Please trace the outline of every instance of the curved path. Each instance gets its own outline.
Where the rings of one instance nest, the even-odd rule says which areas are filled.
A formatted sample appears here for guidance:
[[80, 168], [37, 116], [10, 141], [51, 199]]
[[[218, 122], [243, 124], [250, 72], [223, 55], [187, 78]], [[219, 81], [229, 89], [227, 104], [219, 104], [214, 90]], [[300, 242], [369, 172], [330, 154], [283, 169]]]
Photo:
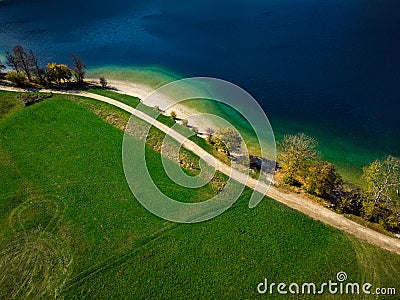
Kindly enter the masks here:
[[[183, 136], [169, 127], [159, 122], [148, 115], [127, 105], [113, 99], [92, 93], [75, 91], [73, 92], [62, 92], [51, 90], [41, 90], [41, 92], [49, 92], [87, 97], [107, 103], [117, 107], [151, 124], [173, 138], [183, 146], [205, 160], [208, 163], [219, 171], [254, 190], [305, 214], [316, 220], [320, 221], [370, 243], [377, 246], [400, 255], [400, 239], [395, 238], [385, 235], [363, 226], [318, 204], [292, 193], [285, 193], [274, 187], [260, 182], [230, 167], [212, 156], [207, 152], [196, 144]], [[9, 87], [0, 86], [0, 90], [15, 91], [22, 92], [26, 90]]]

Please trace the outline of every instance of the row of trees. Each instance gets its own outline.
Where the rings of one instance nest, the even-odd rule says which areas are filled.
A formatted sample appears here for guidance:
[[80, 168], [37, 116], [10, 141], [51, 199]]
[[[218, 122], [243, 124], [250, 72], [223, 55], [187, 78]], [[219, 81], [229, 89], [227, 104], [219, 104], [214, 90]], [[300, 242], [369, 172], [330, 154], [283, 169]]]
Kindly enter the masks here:
[[368, 166], [363, 169], [363, 179], [365, 182], [365, 189], [354, 188], [350, 189], [346, 188], [340, 175], [336, 170], [334, 165], [328, 162], [320, 160], [321, 155], [316, 149], [318, 144], [316, 140], [302, 133], [294, 135], [286, 135], [278, 145], [279, 153], [278, 161], [284, 175], [282, 180], [286, 184], [303, 188], [307, 192], [324, 198], [332, 202], [338, 211], [345, 213], [349, 213], [361, 216], [367, 220], [379, 223], [386, 229], [396, 232], [400, 230], [400, 159], [393, 156], [388, 156], [383, 160], [376, 160]]
[[[48, 85], [53, 83], [60, 85], [63, 83], [68, 82], [74, 77], [77, 84], [82, 84], [84, 80], [86, 72], [85, 71], [86, 65], [79, 57], [74, 54], [71, 54], [71, 63], [70, 67], [64, 64], [58, 64], [54, 62], [47, 64], [45, 68], [41, 67], [38, 58], [32, 50], [26, 51], [22, 46], [18, 45], [13, 48], [12, 52], [9, 51], [6, 53], [7, 65], [14, 70], [7, 73], [6, 78], [14, 84], [20, 86], [26, 83], [33, 84]], [[6, 67], [2, 64], [0, 64], [0, 68], [4, 70]]]

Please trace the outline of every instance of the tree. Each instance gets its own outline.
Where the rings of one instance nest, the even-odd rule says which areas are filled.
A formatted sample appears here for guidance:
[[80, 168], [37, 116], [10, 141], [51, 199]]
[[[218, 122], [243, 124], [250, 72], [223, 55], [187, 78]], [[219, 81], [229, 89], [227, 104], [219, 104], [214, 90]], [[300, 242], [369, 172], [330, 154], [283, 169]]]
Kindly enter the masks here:
[[34, 68], [34, 57], [31, 56], [33, 52], [27, 53], [22, 46], [18, 45], [13, 48], [13, 52], [12, 54], [8, 52], [7, 51], [6, 57], [10, 66], [14, 68], [17, 73], [23, 72], [31, 83], [32, 81], [32, 75]]
[[194, 134], [197, 135], [199, 134], [199, 131], [197, 127], [192, 127], [191, 129]]
[[336, 210], [340, 213], [347, 213], [355, 215], [360, 216], [362, 211], [362, 196], [361, 191], [359, 188], [349, 187], [351, 188], [346, 190], [342, 185], [338, 190], [338, 193], [335, 205]]
[[76, 80], [76, 82], [81, 83], [82, 83], [85, 77], [86, 73], [86, 72], [84, 69], [86, 68], [86, 64], [77, 56], [75, 54], [71, 54], [72, 68], [73, 74]]
[[175, 120], [177, 117], [177, 113], [175, 111], [171, 111], [170, 113], [170, 117]]
[[181, 122], [181, 126], [182, 124], [185, 128], [186, 127], [188, 126], [188, 120], [187, 119], [183, 119]]
[[306, 176], [304, 179], [304, 183], [303, 188], [308, 192], [315, 195], [323, 197], [327, 197], [338, 187], [342, 184], [342, 180], [340, 175], [337, 172], [334, 165], [328, 162], [322, 161], [312, 162], [307, 171]]
[[376, 160], [367, 167], [363, 168], [363, 178], [367, 184], [364, 192], [365, 197], [376, 204], [384, 204], [393, 209], [397, 209], [400, 205], [400, 159], [390, 155], [383, 161]]
[[400, 225], [400, 159], [396, 157], [389, 155], [383, 161], [377, 160], [373, 162], [367, 167], [363, 168], [363, 178], [366, 183], [366, 187], [363, 192], [363, 215], [365, 219], [381, 223], [386, 228], [391, 230], [398, 229]]
[[0, 60], [0, 71], [5, 70], [7, 68]]
[[19, 65], [17, 62], [17, 61], [13, 54], [8, 51], [6, 53], [7, 64], [10, 65], [8, 66], [15, 70], [15, 72], [19, 73], [20, 72]]
[[228, 128], [223, 128], [219, 129], [216, 133], [216, 136], [218, 136], [219, 140], [223, 142], [226, 146], [230, 153], [233, 152], [240, 152], [242, 148], [242, 145], [243, 141], [238, 131], [232, 128], [226, 127]]
[[208, 138], [210, 138], [215, 134], [215, 130], [212, 128], [207, 128], [206, 130], [206, 134]]
[[103, 77], [100, 77], [99, 80], [99, 82], [102, 87], [102, 88], [106, 88], [108, 84], [107, 80]]
[[53, 62], [47, 65], [46, 70], [47, 77], [50, 82], [56, 82], [59, 86], [63, 80], [65, 83], [66, 81], [71, 79], [72, 75], [71, 71], [66, 65], [62, 64], [57, 64]]
[[24, 84], [27, 79], [27, 78], [24, 74], [11, 71], [12, 72], [8, 72], [5, 77], [6, 79], [7, 80], [8, 80], [16, 86], [20, 86], [24, 85]]
[[305, 170], [309, 167], [310, 163], [315, 160], [319, 157], [319, 152], [315, 149], [317, 146], [317, 141], [313, 138], [308, 136], [303, 133], [299, 133], [295, 135], [285, 135], [281, 142], [278, 143], [278, 148], [280, 152], [279, 157], [279, 164], [282, 168], [283, 172], [285, 173], [284, 178], [284, 183], [294, 184], [296, 181], [296, 177], [303, 175]]
[[33, 74], [36, 78], [39, 83], [43, 83], [44, 81], [45, 71], [41, 68], [40, 68], [37, 56], [34, 54], [32, 50], [30, 50], [29, 53], [32, 66], [32, 70]]

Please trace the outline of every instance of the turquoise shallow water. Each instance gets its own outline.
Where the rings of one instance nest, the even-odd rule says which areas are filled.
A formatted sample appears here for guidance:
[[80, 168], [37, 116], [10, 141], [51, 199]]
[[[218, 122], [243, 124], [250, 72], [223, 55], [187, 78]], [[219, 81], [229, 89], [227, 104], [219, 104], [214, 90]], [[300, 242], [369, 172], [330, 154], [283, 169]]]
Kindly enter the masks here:
[[[346, 177], [356, 181], [362, 166], [387, 154], [400, 155], [400, 3], [396, 0], [367, 0], [362, 2], [354, 0], [335, 0], [319, 1], [313, 0], [187, 1], [151, 1], [117, 0], [110, 2], [89, 0], [84, 2], [76, 0], [66, 2], [45, 0], [31, 1], [8, 0], [0, 2], [0, 52], [3, 53], [17, 43], [36, 51], [42, 61], [68, 62], [70, 52], [77, 52], [91, 68], [106, 67], [103, 71], [106, 76], [145, 81], [153, 85], [164, 83], [171, 79], [182, 77], [207, 76], [228, 80], [249, 91], [265, 110], [279, 139], [285, 133], [303, 131], [317, 138], [325, 159], [335, 162]], [[142, 67], [141, 72], [129, 71], [129, 66]], [[79, 4], [80, 9], [71, 14], [71, 7]]]

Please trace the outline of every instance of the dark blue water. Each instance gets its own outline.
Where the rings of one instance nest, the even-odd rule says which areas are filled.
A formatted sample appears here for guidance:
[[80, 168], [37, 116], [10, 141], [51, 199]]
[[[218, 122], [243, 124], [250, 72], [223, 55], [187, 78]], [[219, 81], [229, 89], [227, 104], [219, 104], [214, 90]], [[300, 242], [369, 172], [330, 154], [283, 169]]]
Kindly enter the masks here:
[[125, 0], [103, 1], [83, 1], [71, 0], [66, 2], [41, 0], [31, 1], [9, 1], [0, 2], [0, 49], [2, 53], [18, 43], [35, 50], [43, 60], [68, 61], [70, 52], [78, 52], [91, 67], [109, 65], [158, 65], [186, 76], [205, 76], [218, 77], [234, 82], [252, 93], [264, 108], [278, 133], [293, 131], [305, 131], [322, 139], [322, 144], [340, 147], [342, 142], [373, 151], [377, 155], [387, 153], [400, 155], [400, 0], [335, 0], [195, 1], [140, 1]]

